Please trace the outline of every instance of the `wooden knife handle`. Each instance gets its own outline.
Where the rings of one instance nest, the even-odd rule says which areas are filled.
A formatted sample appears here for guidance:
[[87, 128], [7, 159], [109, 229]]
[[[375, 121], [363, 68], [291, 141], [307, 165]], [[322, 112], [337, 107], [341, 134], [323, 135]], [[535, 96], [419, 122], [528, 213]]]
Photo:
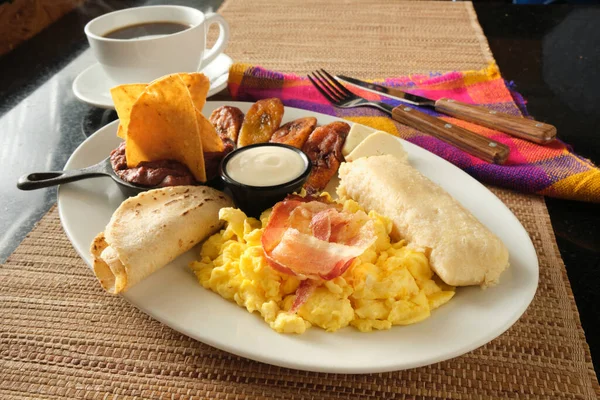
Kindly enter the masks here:
[[397, 106], [392, 111], [392, 118], [399, 122], [431, 135], [485, 161], [497, 164], [503, 164], [509, 156], [509, 148], [505, 145], [449, 123], [441, 119], [426, 114], [419, 111], [412, 107], [404, 106]]
[[511, 115], [491, 110], [485, 107], [472, 105], [449, 99], [442, 98], [435, 102], [435, 109], [439, 112], [467, 121], [472, 122], [493, 129], [507, 133], [520, 138], [540, 144], [548, 143], [556, 138], [557, 131], [554, 126], [526, 118]]

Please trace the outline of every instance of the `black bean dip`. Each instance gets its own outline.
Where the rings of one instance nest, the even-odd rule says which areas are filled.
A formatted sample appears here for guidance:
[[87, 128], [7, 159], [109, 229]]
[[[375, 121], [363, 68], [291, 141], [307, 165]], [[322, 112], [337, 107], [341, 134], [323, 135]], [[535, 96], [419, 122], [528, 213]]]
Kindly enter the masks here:
[[125, 142], [122, 142], [119, 147], [113, 150], [110, 155], [110, 160], [115, 173], [124, 181], [141, 186], [152, 187], [160, 187], [184, 185], [193, 185], [197, 183], [193, 175], [185, 165], [175, 160], [162, 160], [141, 162], [137, 167], [128, 168], [127, 165], [125, 150]]

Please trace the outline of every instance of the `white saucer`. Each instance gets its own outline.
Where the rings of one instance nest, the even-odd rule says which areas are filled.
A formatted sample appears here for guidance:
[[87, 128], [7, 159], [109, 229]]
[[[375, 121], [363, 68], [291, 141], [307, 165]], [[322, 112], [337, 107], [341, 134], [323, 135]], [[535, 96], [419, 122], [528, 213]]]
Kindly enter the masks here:
[[[110, 93], [110, 88], [114, 86], [105, 73], [100, 64], [96, 63], [85, 70], [78, 75], [73, 82], [72, 89], [76, 97], [83, 102], [101, 108], [110, 109], [114, 109], [114, 105]], [[233, 64], [233, 60], [228, 56], [224, 54], [219, 54], [214, 61], [201, 70], [209, 79], [211, 83], [207, 98], [223, 90], [227, 85], [229, 67]]]

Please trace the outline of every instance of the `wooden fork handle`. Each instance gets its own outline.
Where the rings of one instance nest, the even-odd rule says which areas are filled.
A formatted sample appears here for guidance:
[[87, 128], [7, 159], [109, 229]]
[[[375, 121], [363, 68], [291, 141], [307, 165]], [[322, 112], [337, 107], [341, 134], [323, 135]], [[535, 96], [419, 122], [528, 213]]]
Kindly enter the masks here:
[[438, 112], [453, 116], [460, 119], [468, 121], [493, 129], [507, 133], [520, 138], [540, 144], [548, 143], [556, 138], [557, 131], [554, 126], [537, 121], [491, 110], [485, 107], [472, 105], [449, 99], [442, 98], [435, 102], [435, 108]]
[[392, 118], [401, 123], [433, 136], [485, 161], [497, 164], [503, 164], [509, 156], [509, 148], [505, 145], [449, 123], [441, 119], [428, 115], [408, 106], [397, 106], [392, 111]]

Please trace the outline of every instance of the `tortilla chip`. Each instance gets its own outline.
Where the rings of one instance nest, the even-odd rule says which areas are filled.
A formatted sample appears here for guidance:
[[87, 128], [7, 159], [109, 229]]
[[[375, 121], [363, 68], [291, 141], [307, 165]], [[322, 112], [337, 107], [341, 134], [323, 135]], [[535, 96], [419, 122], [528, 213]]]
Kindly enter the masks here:
[[123, 127], [122, 123], [119, 123], [118, 129], [117, 132], [117, 136], [123, 139], [127, 138], [126, 137], [126, 133]]
[[196, 109], [196, 115], [198, 122], [204, 152], [222, 152], [224, 149], [224, 145], [211, 123], [203, 116], [201, 112], [205, 104], [210, 84], [209, 80], [203, 73], [179, 73], [180, 76], [188, 89], [193, 103]]
[[131, 109], [133, 105], [148, 85], [144, 84], [127, 84], [125, 85], [121, 85], [111, 88], [111, 96], [120, 121], [120, 126], [116, 135], [124, 139], [126, 138], [130, 117]]
[[204, 152], [220, 152], [224, 151], [225, 147], [223, 142], [217, 133], [215, 128], [205, 116], [196, 110], [196, 116], [198, 123], [203, 149]]
[[204, 74], [200, 73], [179, 73], [179, 75], [188, 89], [193, 103], [196, 109], [201, 112], [205, 104], [207, 95], [210, 87], [210, 81]]
[[186, 165], [198, 181], [202, 182], [206, 181], [202, 142], [195, 109], [188, 90], [182, 78], [177, 74], [172, 74], [152, 82], [140, 96], [131, 108], [130, 119], [126, 139], [126, 155], [128, 167], [134, 167], [143, 161], [148, 161], [166, 159], [174, 159]]

